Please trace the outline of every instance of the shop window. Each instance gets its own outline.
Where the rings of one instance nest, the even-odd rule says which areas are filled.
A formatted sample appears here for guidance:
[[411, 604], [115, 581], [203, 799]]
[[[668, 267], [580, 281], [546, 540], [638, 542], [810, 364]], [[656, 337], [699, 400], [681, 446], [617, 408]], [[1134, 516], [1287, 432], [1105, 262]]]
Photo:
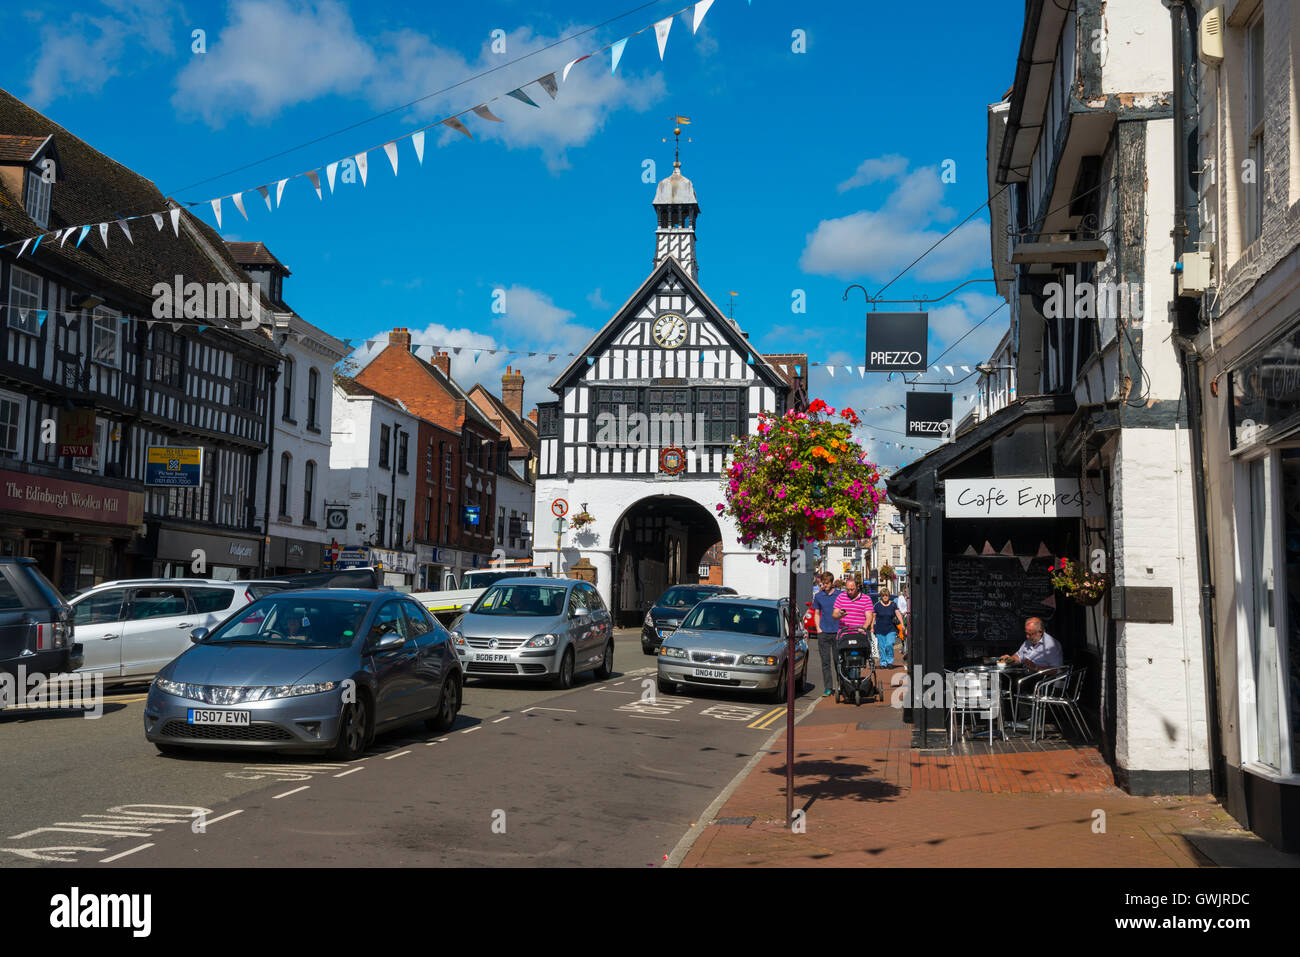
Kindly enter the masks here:
[[36, 313], [40, 306], [42, 282], [40, 277], [11, 265], [9, 280], [8, 309], [8, 327], [32, 335], [40, 335], [40, 321]]
[[96, 420], [92, 453], [91, 457], [76, 457], [71, 461], [74, 470], [91, 474], [102, 474], [108, 435], [108, 424], [105, 420], [98, 418]]
[[0, 393], [0, 455], [21, 458], [24, 434], [23, 428], [24, 422], [25, 400], [12, 394]]

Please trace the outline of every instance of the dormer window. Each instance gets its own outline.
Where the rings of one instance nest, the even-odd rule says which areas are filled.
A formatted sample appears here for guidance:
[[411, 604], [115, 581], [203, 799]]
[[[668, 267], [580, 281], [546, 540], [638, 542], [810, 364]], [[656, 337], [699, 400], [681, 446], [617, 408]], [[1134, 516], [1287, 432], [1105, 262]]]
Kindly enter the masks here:
[[49, 217], [52, 184], [44, 179], [38, 170], [28, 170], [26, 177], [26, 184], [24, 200], [25, 210], [33, 221], [43, 229], [47, 228]]

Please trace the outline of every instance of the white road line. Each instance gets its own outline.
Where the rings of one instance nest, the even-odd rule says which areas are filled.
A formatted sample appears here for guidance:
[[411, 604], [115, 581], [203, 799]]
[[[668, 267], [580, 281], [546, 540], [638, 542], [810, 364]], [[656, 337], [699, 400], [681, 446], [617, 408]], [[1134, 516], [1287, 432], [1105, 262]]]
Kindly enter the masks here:
[[207, 827], [226, 819], [230, 818], [236, 815], [244, 812], [244, 809], [239, 809], [227, 813], [216, 818], [210, 819], [204, 822], [204, 826]]
[[432, 741], [430, 742], [426, 742], [425, 746], [435, 746], [433, 745], [439, 742], [435, 741]]
[[601, 691], [604, 693], [609, 693], [631, 695], [635, 695], [638, 693], [634, 691], [617, 691], [610, 689], [591, 689], [597, 691]]
[[477, 726], [464, 730], [459, 733], [464, 734], [473, 732], [481, 729], [481, 726]]
[[436, 740], [439, 742], [445, 742], [449, 740], [449, 737], [445, 736]]
[[625, 683], [625, 681], [618, 681], [620, 682], [615, 682], [614, 685], [616, 687], [621, 685]]
[[394, 754], [389, 755], [384, 758], [386, 760], [391, 760], [411, 753], [411, 750], [405, 750]]
[[542, 710], [572, 713], [577, 713], [575, 709], [570, 709], [548, 708], [534, 706], [524, 710], [523, 714], [535, 710]]
[[631, 717], [652, 720], [672, 721], [677, 722], [681, 720], [679, 719], [658, 717], [638, 714], [632, 714]]
[[346, 771], [342, 772], [333, 776], [337, 778], [349, 775], [358, 771], [364, 770], [364, 766], [358, 766]]
[[604, 690], [604, 686], [598, 686], [600, 687], [595, 687], [589, 690], [595, 691], [599, 691]]
[[296, 788], [273, 797], [273, 799], [279, 799], [290, 796], [310, 788], [310, 785], [306, 785]]
[[154, 846], [153, 842], [143, 844], [131, 849], [109, 857], [101, 859], [100, 863], [109, 863]]
[[509, 719], [508, 715], [494, 720], [492, 723], [499, 723]]

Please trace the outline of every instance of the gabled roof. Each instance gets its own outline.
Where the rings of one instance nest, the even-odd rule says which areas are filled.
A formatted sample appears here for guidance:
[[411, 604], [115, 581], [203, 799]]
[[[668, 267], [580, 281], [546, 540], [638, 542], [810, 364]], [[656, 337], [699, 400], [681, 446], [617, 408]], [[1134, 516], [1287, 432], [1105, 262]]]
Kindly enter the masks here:
[[335, 385], [339, 388], [348, 396], [354, 398], [369, 398], [379, 400], [410, 414], [414, 415], [400, 399], [386, 395], [363, 385], [351, 378], [335, 372], [334, 377]]
[[534, 454], [540, 451], [540, 443], [536, 424], [526, 417], [517, 415], [498, 397], [480, 383], [476, 383], [470, 390], [470, 395], [481, 394], [491, 406], [494, 416], [498, 417], [504, 425], [527, 442], [528, 449], [521, 449], [512, 445], [511, 457], [523, 457], [530, 449]]
[[0, 134], [0, 163], [7, 164], [28, 164], [34, 161], [41, 151], [43, 146], [51, 140], [51, 135], [39, 136], [30, 136], [7, 134]]
[[606, 325], [593, 337], [576, 357], [560, 374], [550, 386], [550, 390], [561, 396], [564, 387], [575, 382], [587, 367], [587, 357], [598, 355], [606, 349], [627, 321], [635, 318], [634, 311], [638, 304], [671, 273], [683, 283], [687, 291], [698, 303], [726, 340], [738, 353], [751, 355], [753, 361], [752, 365], [758, 377], [784, 394], [790, 387], [785, 379], [745, 338], [681, 265], [673, 257], [667, 257], [617, 311]]
[[259, 266], [272, 266], [278, 268], [286, 276], [291, 274], [290, 270], [270, 252], [261, 241], [227, 241], [226, 245], [230, 249], [233, 259], [242, 266], [254, 265]]
[[438, 380], [452, 396], [464, 401], [466, 410], [466, 419], [472, 419], [478, 424], [492, 431], [496, 431], [496, 426], [482, 413], [450, 375], [444, 375], [441, 369], [435, 365], [417, 356], [412, 356]]

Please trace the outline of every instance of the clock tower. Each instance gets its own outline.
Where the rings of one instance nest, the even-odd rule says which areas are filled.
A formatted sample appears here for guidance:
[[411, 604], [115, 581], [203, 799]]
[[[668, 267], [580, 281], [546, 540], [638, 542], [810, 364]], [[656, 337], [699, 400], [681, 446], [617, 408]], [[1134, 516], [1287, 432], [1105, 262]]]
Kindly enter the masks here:
[[680, 173], [681, 163], [675, 152], [673, 174], [659, 182], [653, 204], [657, 215], [656, 246], [654, 266], [658, 267], [667, 258], [674, 258], [692, 278], [698, 281], [695, 224], [700, 211], [692, 182]]

